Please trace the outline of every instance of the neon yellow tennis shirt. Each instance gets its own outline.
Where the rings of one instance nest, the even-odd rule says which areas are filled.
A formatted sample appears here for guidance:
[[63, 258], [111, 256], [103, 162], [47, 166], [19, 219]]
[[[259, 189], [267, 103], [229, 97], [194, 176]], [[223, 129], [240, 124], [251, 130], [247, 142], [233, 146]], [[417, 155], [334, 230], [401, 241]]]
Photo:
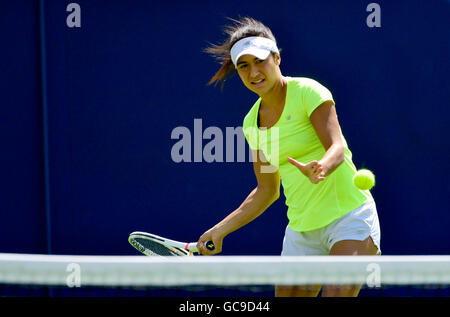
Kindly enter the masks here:
[[332, 95], [328, 89], [313, 79], [301, 77], [287, 77], [287, 92], [285, 106], [279, 120], [272, 128], [263, 130], [258, 128], [258, 116], [261, 97], [257, 100], [244, 119], [243, 126], [244, 134], [251, 149], [262, 150], [268, 161], [274, 166], [278, 168], [288, 209], [287, 213], [290, 229], [299, 232], [314, 230], [325, 226], [368, 201], [374, 200], [369, 190], [360, 190], [354, 186], [352, 178], [356, 171], [355, 165], [352, 161], [352, 154], [341, 131], [341, 135], [345, 145], [345, 160], [337, 169], [318, 184], [314, 184], [293, 165], [287, 161], [287, 157], [291, 157], [302, 163], [307, 163], [314, 160], [320, 161], [326, 152], [312, 125], [309, 117], [314, 110], [325, 101], [334, 101]]

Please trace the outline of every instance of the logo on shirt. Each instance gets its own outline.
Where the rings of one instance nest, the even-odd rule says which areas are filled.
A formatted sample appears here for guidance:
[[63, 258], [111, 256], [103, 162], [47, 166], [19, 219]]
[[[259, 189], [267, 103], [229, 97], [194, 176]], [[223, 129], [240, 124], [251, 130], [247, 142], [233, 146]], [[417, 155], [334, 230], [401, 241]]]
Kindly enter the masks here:
[[290, 120], [291, 119], [291, 115], [288, 115], [286, 119], [286, 120]]

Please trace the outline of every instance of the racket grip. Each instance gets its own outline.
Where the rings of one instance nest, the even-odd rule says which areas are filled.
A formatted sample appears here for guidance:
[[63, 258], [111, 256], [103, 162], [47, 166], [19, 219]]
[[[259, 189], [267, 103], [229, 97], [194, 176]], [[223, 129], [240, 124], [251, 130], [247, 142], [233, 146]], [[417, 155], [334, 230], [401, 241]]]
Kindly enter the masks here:
[[213, 251], [215, 248], [214, 243], [211, 241], [207, 241], [205, 244], [206, 248], [211, 251]]

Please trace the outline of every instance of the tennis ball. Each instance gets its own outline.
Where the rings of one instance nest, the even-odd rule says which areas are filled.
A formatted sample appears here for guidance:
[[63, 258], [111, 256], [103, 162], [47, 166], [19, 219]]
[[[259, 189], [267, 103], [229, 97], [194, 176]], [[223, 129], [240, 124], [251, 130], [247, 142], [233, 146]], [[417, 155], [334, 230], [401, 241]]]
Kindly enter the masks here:
[[375, 177], [373, 173], [369, 170], [365, 169], [362, 169], [357, 171], [353, 177], [353, 181], [356, 187], [362, 190], [370, 190], [375, 184]]

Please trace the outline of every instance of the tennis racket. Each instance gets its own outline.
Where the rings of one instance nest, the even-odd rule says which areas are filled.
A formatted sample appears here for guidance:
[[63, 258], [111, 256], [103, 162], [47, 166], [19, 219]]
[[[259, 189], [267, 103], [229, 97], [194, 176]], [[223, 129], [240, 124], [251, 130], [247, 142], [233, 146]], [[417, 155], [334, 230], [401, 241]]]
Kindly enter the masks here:
[[[187, 243], [172, 240], [158, 236], [153, 234], [142, 232], [134, 232], [129, 235], [128, 240], [130, 244], [140, 252], [148, 256], [188, 256], [198, 252], [197, 245], [196, 247], [197, 242]], [[214, 245], [211, 240], [206, 243], [206, 248], [210, 250], [214, 250]]]

